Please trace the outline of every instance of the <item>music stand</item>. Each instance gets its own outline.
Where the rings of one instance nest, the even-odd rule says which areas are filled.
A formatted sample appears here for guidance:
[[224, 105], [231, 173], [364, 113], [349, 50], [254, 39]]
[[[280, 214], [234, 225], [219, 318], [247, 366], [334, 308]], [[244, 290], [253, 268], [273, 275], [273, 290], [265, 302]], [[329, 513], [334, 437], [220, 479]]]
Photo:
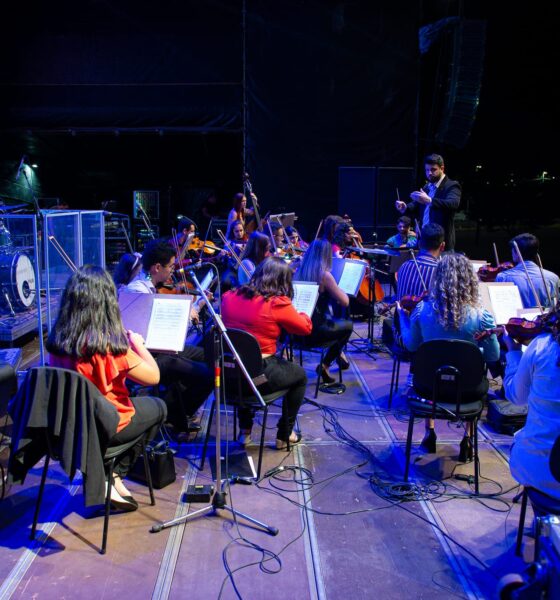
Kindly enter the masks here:
[[220, 408], [221, 386], [221, 367], [223, 354], [222, 347], [224, 340], [232, 353], [242, 373], [253, 392], [263, 407], [267, 406], [227, 334], [227, 330], [220, 317], [215, 311], [211, 303], [206, 296], [193, 269], [186, 269], [190, 274], [194, 284], [206, 304], [214, 324], [213, 332], [214, 366], [214, 389], [216, 440], [216, 487], [209, 505], [186, 515], [152, 526], [150, 532], [155, 533], [169, 527], [184, 523], [197, 517], [206, 515], [219, 516], [217, 510], [226, 510], [236, 517], [241, 517], [264, 530], [271, 535], [277, 535], [279, 530], [260, 521], [227, 505], [225, 499], [226, 493], [223, 488], [221, 472], [221, 429]]

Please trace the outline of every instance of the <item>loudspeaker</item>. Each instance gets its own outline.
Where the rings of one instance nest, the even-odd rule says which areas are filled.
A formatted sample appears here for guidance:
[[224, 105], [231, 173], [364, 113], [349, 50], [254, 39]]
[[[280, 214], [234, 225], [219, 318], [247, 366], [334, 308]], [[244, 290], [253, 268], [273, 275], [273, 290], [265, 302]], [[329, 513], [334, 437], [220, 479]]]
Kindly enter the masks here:
[[376, 167], [339, 167], [338, 188], [338, 215], [348, 214], [356, 228], [363, 226], [373, 226], [375, 219], [376, 181]]
[[395, 207], [395, 202], [397, 199], [397, 189], [399, 197], [403, 202], [410, 202], [409, 194], [416, 189], [418, 189], [414, 182], [414, 169], [411, 167], [379, 167], [377, 170], [377, 178], [376, 187], [377, 191], [376, 214], [376, 227], [379, 228], [392, 226], [393, 230], [392, 236], [396, 231], [396, 222], [400, 214]]

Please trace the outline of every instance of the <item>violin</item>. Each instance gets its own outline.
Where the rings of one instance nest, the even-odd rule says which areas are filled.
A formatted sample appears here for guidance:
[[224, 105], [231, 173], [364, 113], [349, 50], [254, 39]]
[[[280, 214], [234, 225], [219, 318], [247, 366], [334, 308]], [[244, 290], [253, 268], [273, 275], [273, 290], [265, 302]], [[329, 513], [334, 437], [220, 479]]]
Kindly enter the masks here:
[[498, 274], [515, 266], [513, 263], [508, 261], [508, 262], [501, 263], [494, 267], [489, 265], [483, 266], [478, 270], [478, 277], [480, 281], [485, 282], [494, 282]]
[[493, 334], [502, 335], [506, 331], [509, 336], [519, 343], [527, 346], [534, 338], [543, 333], [551, 333], [558, 328], [560, 320], [557, 311], [553, 311], [545, 314], [538, 315], [535, 320], [531, 320], [519, 317], [511, 317], [505, 326], [483, 330], [475, 333], [474, 338], [477, 341], [483, 340]]
[[428, 291], [424, 291], [419, 295], [409, 295], [403, 296], [399, 302], [402, 309], [411, 312], [415, 309], [418, 304], [423, 301], [427, 298], [429, 293]]
[[205, 241], [198, 237], [194, 237], [189, 244], [187, 250], [192, 251], [198, 251], [202, 249], [203, 254], [213, 255], [221, 250], [216, 244], [209, 240]]

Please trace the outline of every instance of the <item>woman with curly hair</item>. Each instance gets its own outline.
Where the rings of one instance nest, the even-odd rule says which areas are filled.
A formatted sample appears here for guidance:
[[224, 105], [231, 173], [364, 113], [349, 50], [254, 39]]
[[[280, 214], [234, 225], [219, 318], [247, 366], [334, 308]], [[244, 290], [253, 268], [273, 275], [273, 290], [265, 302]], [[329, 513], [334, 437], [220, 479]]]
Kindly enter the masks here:
[[[263, 261], [257, 267], [249, 283], [234, 291], [227, 292], [222, 298], [222, 319], [226, 326], [247, 331], [256, 337], [261, 350], [267, 381], [260, 389], [265, 395], [281, 389], [289, 389], [282, 402], [282, 415], [278, 422], [276, 445], [277, 449], [286, 449], [288, 440], [291, 444], [297, 444], [302, 437], [293, 430], [298, 411], [304, 399], [307, 381], [305, 370], [296, 363], [284, 360], [276, 355], [277, 342], [282, 330], [298, 335], [310, 335], [312, 328], [311, 320], [305, 313], [298, 313], [292, 304], [293, 293], [292, 274], [290, 267], [282, 259], [270, 257]], [[253, 419], [252, 410], [240, 408], [238, 412], [240, 432], [239, 442], [244, 445], [249, 445]]]
[[[478, 280], [468, 259], [463, 255], [455, 253], [443, 254], [436, 268], [427, 300], [419, 303], [409, 318], [402, 311], [400, 315], [403, 341], [408, 349], [414, 353], [423, 342], [435, 339], [455, 339], [468, 341], [478, 344], [487, 363], [498, 361], [500, 355], [499, 344], [494, 334], [480, 341], [475, 340], [475, 333], [495, 327], [495, 323], [491, 314], [480, 306]], [[432, 420], [421, 446], [431, 452], [435, 452], [436, 436]]]
[[560, 433], [560, 302], [549, 314], [547, 331], [533, 339], [529, 344], [525, 352], [521, 352], [521, 346], [506, 334], [503, 338], [507, 348], [504, 384], [506, 398], [516, 404], [528, 405], [528, 414], [525, 426], [515, 434], [510, 456], [510, 470], [515, 480], [526, 487], [533, 487], [560, 503], [560, 483], [553, 474], [553, 469], [558, 470], [560, 466], [551, 462], [551, 451]]

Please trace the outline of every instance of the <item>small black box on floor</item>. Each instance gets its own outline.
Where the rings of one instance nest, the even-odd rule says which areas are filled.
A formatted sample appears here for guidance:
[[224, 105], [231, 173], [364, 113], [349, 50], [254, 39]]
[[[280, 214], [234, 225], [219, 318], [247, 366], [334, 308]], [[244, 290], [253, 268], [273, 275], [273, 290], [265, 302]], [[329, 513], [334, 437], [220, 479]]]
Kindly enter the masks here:
[[211, 497], [214, 490], [213, 486], [209, 485], [189, 485], [185, 494], [185, 502], [210, 502]]

